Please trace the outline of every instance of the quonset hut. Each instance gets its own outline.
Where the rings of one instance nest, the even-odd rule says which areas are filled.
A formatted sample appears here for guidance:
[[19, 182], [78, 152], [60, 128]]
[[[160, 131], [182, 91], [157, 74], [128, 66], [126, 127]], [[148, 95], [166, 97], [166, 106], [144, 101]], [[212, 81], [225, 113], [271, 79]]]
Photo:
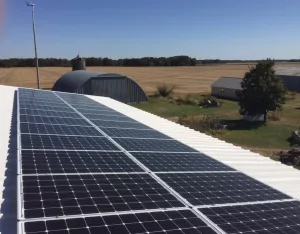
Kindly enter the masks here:
[[145, 93], [139, 85], [134, 81], [128, 77], [118, 74], [98, 72], [96, 71], [89, 71], [85, 70], [85, 61], [78, 56], [72, 60], [72, 67], [73, 71], [65, 74], [58, 79], [51, 90], [56, 91], [75, 93], [91, 95], [109, 97], [122, 102], [127, 103], [134, 103], [145, 102], [147, 101], [147, 97]]

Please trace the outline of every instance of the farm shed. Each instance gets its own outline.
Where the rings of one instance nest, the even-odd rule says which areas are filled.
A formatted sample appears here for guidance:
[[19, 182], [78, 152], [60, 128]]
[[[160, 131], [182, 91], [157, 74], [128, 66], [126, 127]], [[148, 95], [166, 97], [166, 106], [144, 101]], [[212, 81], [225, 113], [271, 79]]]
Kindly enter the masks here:
[[283, 82], [287, 89], [291, 91], [295, 91], [300, 92], [300, 67], [278, 67], [274, 69], [276, 70], [276, 72], [275, 74], [281, 78]]
[[142, 89], [136, 82], [129, 78], [125, 76], [119, 74], [105, 73], [93, 71], [81, 70], [76, 70], [65, 74], [58, 79], [51, 90], [56, 91], [75, 93], [91, 95], [109, 97], [114, 99], [125, 103], [142, 102], [147, 102], [147, 97]]
[[221, 78], [214, 82], [211, 86], [211, 95], [221, 98], [231, 99], [236, 100], [237, 98], [237, 91], [240, 91], [241, 89], [241, 84], [242, 80], [241, 78], [229, 77], [221, 77]]

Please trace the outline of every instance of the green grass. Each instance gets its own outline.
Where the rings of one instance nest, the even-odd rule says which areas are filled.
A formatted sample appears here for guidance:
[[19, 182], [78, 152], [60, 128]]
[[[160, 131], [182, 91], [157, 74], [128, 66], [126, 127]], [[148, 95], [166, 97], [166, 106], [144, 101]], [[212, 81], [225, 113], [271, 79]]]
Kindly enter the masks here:
[[182, 115], [186, 115], [190, 116], [195, 115], [203, 115], [204, 113], [213, 114], [225, 114], [226, 111], [233, 112], [231, 111], [236, 112], [236, 111], [238, 107], [237, 103], [232, 101], [222, 101], [222, 108], [200, 108], [199, 106], [183, 105], [178, 105], [174, 103], [172, 103], [168, 100], [161, 98], [149, 98], [149, 100], [147, 103], [131, 104], [133, 106], [146, 111], [162, 117], [178, 117]]
[[217, 137], [233, 144], [243, 146], [250, 147], [276, 150], [281, 149], [288, 149], [290, 146], [288, 139], [291, 135], [291, 134], [294, 129], [294, 127], [286, 125], [275, 124], [271, 122], [266, 125], [263, 125], [257, 128], [248, 130], [230, 130], [222, 131], [224, 132]]
[[[292, 131], [298, 129], [300, 122], [300, 96], [298, 99], [287, 102], [279, 116], [281, 116], [281, 121], [270, 121], [265, 125], [260, 126], [256, 128], [245, 129], [241, 128], [234, 130], [225, 130], [220, 133], [215, 135], [217, 137], [228, 142], [248, 148], [257, 150], [262, 153], [265, 151], [265, 155], [269, 154], [271, 150], [278, 151], [290, 148], [290, 144], [288, 139], [291, 135]], [[239, 107], [237, 102], [221, 100], [222, 104], [220, 108], [201, 108], [197, 106], [185, 105], [178, 105], [162, 98], [150, 98], [148, 103], [134, 104], [132, 105], [138, 108], [165, 118], [178, 117], [183, 115], [192, 116], [199, 116], [200, 119], [203, 114], [214, 114], [221, 119], [235, 121], [239, 121], [241, 117], [238, 112]]]

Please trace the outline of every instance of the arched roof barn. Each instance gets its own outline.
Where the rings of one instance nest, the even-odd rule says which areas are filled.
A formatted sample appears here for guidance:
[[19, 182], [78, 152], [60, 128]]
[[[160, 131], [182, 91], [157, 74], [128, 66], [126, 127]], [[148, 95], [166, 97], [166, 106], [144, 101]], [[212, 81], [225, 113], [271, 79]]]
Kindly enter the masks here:
[[128, 77], [118, 74], [98, 72], [97, 71], [77, 70], [66, 73], [57, 80], [52, 89], [54, 91], [68, 92], [75, 93], [83, 94], [109, 97], [114, 99], [125, 103], [138, 102], [147, 102], [147, 97], [145, 93], [139, 85], [134, 81]]

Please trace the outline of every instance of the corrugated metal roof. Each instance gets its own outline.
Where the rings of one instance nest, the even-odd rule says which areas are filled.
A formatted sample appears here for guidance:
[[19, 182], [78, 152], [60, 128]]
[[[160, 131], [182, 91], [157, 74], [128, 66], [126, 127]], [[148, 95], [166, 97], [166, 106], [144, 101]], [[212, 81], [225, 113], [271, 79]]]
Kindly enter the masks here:
[[227, 88], [232, 89], [239, 90], [243, 89], [241, 87], [242, 78], [228, 77], [221, 77], [210, 86], [214, 87], [223, 88]]
[[[90, 98], [136, 120], [185, 144], [233, 168], [246, 174], [251, 177], [268, 185], [294, 198], [300, 199], [300, 191], [299, 187], [300, 177], [300, 171], [293, 168], [272, 160], [268, 158], [233, 145], [180, 125], [146, 112], [106, 97], [88, 96]], [[3, 208], [4, 203], [8, 204], [7, 209], [1, 209], [1, 212], [16, 212], [11, 204], [15, 204], [16, 200], [16, 174], [12, 169], [16, 166], [16, 146], [12, 144], [12, 140], [16, 140], [13, 131], [15, 122], [12, 122], [12, 116], [14, 104], [15, 87], [4, 86], [0, 86], [0, 97], [3, 101], [0, 106], [0, 132], [1, 136], [0, 145], [0, 191], [2, 192], [1, 207]], [[15, 230], [12, 230], [6, 233], [15, 233]], [[8, 223], [5, 223], [5, 228], [9, 228]], [[11, 176], [7, 181], [6, 178], [7, 175]], [[12, 224], [16, 225], [15, 220]], [[4, 188], [6, 191], [4, 194]]]
[[75, 70], [77, 71], [72, 71], [65, 74], [58, 79], [54, 85], [52, 89], [52, 90], [57, 91], [69, 92], [73, 92], [76, 90], [91, 78], [94, 77], [124, 77], [118, 74], [107, 73], [95, 71], [79, 70]]
[[294, 198], [300, 199], [300, 191], [299, 187], [300, 177], [300, 171], [290, 166], [285, 165], [258, 154], [218, 139], [196, 131], [157, 116], [108, 98], [101, 97], [89, 96], [91, 98], [96, 101], [116, 110], [128, 116], [181, 142], [233, 168], [246, 174], [251, 177], [268, 185]]
[[300, 67], [276, 67], [275, 69], [276, 73], [274, 74], [279, 75], [294, 76], [300, 76]]

